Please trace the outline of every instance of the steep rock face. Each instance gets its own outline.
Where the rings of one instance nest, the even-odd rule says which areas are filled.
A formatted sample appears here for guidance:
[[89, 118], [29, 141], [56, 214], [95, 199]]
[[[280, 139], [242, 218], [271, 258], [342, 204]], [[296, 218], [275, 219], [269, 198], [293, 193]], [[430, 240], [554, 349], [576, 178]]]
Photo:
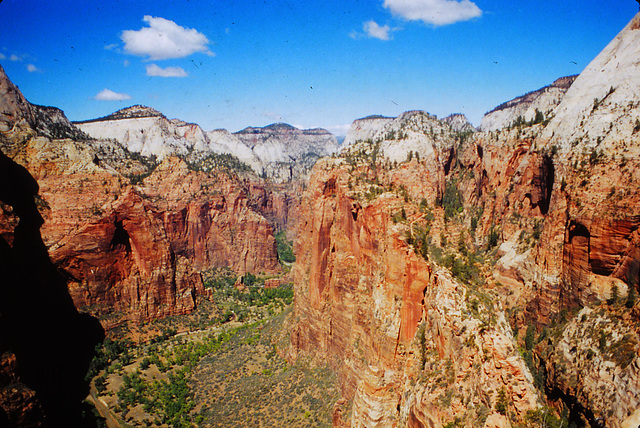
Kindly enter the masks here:
[[324, 129], [314, 129], [300, 130], [290, 125], [279, 123], [260, 128], [250, 127], [233, 134], [248, 146], [262, 162], [264, 174], [278, 182], [287, 182], [299, 177], [304, 178], [319, 158], [329, 155], [337, 150], [338, 144], [334, 136]]
[[[457, 420], [466, 426], [510, 426], [514, 423], [535, 423], [537, 400], [534, 382], [548, 404], [567, 411], [569, 422], [593, 426], [631, 427], [637, 425], [639, 339], [637, 331], [640, 242], [638, 229], [640, 166], [635, 155], [634, 109], [628, 108], [640, 98], [632, 87], [638, 79], [623, 79], [636, 68], [614, 66], [637, 62], [637, 17], [573, 84], [547, 122], [525, 123], [491, 132], [465, 135], [427, 114], [413, 111], [370, 127], [365, 139], [355, 139], [334, 159], [317, 164], [303, 201], [295, 267], [296, 319], [292, 337], [292, 353], [302, 352], [330, 361], [342, 376], [344, 400], [335, 405], [335, 426], [440, 426]], [[603, 88], [604, 82], [620, 83], [607, 96], [594, 103], [593, 88]], [[572, 105], [582, 105], [582, 115], [570, 115]], [[478, 255], [492, 262], [479, 266]]]
[[49, 107], [34, 105], [28, 102], [20, 91], [9, 79], [6, 75], [3, 68], [0, 65], [0, 105], [3, 109], [0, 113], [0, 132], [7, 132], [11, 133], [15, 128], [21, 128], [29, 127], [41, 134], [53, 138], [67, 138], [84, 139], [87, 137], [80, 130], [73, 126], [60, 109], [53, 107]]
[[480, 129], [485, 132], [495, 131], [511, 125], [516, 122], [519, 117], [526, 121], [532, 121], [536, 119], [536, 114], [542, 114], [544, 119], [551, 116], [554, 109], [558, 106], [578, 75], [559, 78], [550, 85], [516, 98], [502, 104], [486, 114], [482, 119]]
[[[510, 329], [503, 317], [490, 320], [496, 307], [475, 306], [473, 316], [467, 306], [474, 296], [471, 290], [452, 279], [448, 273], [424, 260], [407, 242], [408, 224], [395, 224], [391, 215], [402, 208], [407, 210], [407, 222], [413, 224], [423, 217], [397, 194], [386, 192], [367, 203], [361, 200], [351, 181], [353, 174], [341, 160], [326, 160], [316, 166], [301, 206], [301, 223], [296, 244], [297, 263], [294, 268], [296, 291], [296, 322], [292, 338], [292, 352], [305, 352], [330, 362], [342, 374], [343, 396], [351, 401], [351, 419], [346, 421], [340, 416], [335, 423], [353, 426], [438, 426], [459, 418], [469, 425], [489, 417], [500, 421], [501, 415], [491, 409], [499, 391], [504, 388], [518, 418], [538, 405], [530, 375], [512, 343]], [[378, 181], [385, 188], [389, 179], [397, 186], [407, 184], [400, 178], [379, 171]], [[416, 173], [425, 181], [429, 181], [429, 171], [418, 169]], [[427, 381], [439, 373], [445, 373], [438, 384]], [[497, 426], [508, 426], [506, 419]], [[478, 349], [486, 350], [481, 358]], [[479, 327], [490, 323], [490, 328]], [[453, 394], [460, 389], [464, 394]], [[415, 161], [407, 167], [417, 166]]]
[[[243, 183], [225, 173], [211, 174], [191, 172], [183, 161], [168, 157], [140, 187], [119, 186], [119, 182], [103, 178], [94, 189], [86, 184], [86, 175], [65, 177], [67, 187], [64, 194], [51, 193], [48, 180], [43, 180], [42, 195], [57, 217], [69, 217], [76, 222], [71, 232], [53, 220], [48, 226], [52, 260], [69, 275], [69, 287], [76, 306], [92, 308], [102, 315], [111, 311], [126, 319], [149, 320], [169, 315], [189, 313], [195, 306], [198, 296], [204, 293], [199, 271], [217, 267], [227, 267], [239, 272], [277, 272], [279, 267], [272, 230], [266, 219], [251, 209], [249, 195]], [[75, 208], [89, 211], [91, 216], [80, 221], [63, 199], [71, 194], [77, 197]], [[103, 195], [110, 181], [114, 192]]]
[[9, 79], [6, 75], [3, 68], [0, 65], [0, 102], [3, 107], [0, 116], [0, 131], [5, 132], [11, 130], [15, 123], [21, 119], [25, 119], [27, 123], [32, 122], [34, 118], [32, 113], [31, 106], [19, 90]]
[[[180, 159], [168, 156], [160, 165], [147, 158], [134, 156], [117, 142], [104, 140], [100, 141], [51, 140], [38, 129], [33, 129], [25, 118], [17, 118], [16, 126], [0, 136], [0, 149], [25, 168], [39, 184], [35, 204], [45, 221], [42, 227], [42, 238], [54, 263], [66, 276], [72, 300], [77, 307], [101, 316], [105, 326], [110, 328], [125, 320], [143, 321], [170, 315], [190, 312], [204, 293], [200, 271], [217, 267], [228, 267], [238, 272], [274, 273], [280, 269], [271, 225], [254, 206], [251, 190], [256, 178], [251, 175], [240, 175], [229, 168], [217, 167], [204, 172]], [[0, 222], [1, 237], [10, 244], [14, 241], [19, 215], [10, 204], [2, 203]], [[118, 120], [164, 120], [163, 116], [147, 108], [137, 107], [121, 111], [117, 117], [107, 117], [102, 123]], [[181, 137], [199, 139], [198, 130], [189, 125], [177, 123], [185, 132]], [[281, 214], [283, 202], [271, 207], [274, 218], [286, 223], [287, 215]], [[43, 113], [53, 113], [48, 122], [55, 123], [62, 114], [59, 110], [39, 110]], [[269, 206], [272, 195], [266, 193], [264, 205]], [[25, 99], [18, 91], [12, 96], [19, 101]], [[27, 112], [36, 109], [27, 103]]]
[[169, 315], [189, 313], [195, 306], [197, 294], [203, 294], [202, 280], [187, 260], [171, 251], [170, 244], [157, 220], [147, 213], [142, 198], [130, 191], [122, 197], [114, 208], [113, 214], [82, 226], [75, 234], [64, 238], [56, 243], [56, 249], [51, 251], [52, 259], [69, 277], [69, 289], [76, 307], [95, 307], [101, 315], [112, 311], [131, 320], [150, 320]]
[[588, 415], [591, 423], [596, 420], [603, 426], [620, 427], [632, 427], [640, 423], [640, 413], [637, 409], [640, 405], [640, 370], [637, 357], [637, 350], [640, 339], [637, 327], [633, 319], [637, 320], [638, 314], [637, 310], [630, 314], [618, 309], [611, 314], [584, 307], [566, 327], [558, 344], [548, 351], [549, 355], [545, 362], [545, 368], [549, 374], [547, 382], [551, 390], [565, 397], [577, 397], [575, 407]]
[[374, 115], [353, 121], [342, 144], [342, 147], [346, 147], [358, 141], [365, 141], [373, 138], [376, 133], [387, 124], [393, 120], [394, 118]]
[[628, 157], [636, 157], [638, 153], [638, 142], [640, 138], [640, 82], [640, 66], [637, 60], [640, 55], [640, 14], [638, 14], [630, 22], [584, 70], [571, 87], [554, 113], [554, 117], [544, 131], [543, 138], [559, 145], [564, 152], [578, 152], [585, 149], [614, 150]]
[[249, 187], [250, 201], [250, 206], [256, 211], [265, 217], [274, 230], [287, 232], [288, 239], [293, 240], [295, 234], [294, 229], [298, 216], [300, 204], [300, 197], [304, 188], [303, 184], [298, 182], [286, 183], [264, 183], [252, 182]]

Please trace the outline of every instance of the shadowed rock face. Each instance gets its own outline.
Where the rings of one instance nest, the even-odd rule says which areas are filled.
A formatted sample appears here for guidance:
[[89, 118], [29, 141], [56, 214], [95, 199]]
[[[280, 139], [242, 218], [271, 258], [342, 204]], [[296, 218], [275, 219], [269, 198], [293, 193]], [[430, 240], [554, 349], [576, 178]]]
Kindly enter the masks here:
[[11, 426], [37, 426], [42, 423], [46, 426], [83, 426], [81, 415], [81, 402], [88, 393], [88, 385], [84, 378], [96, 345], [105, 335], [97, 319], [77, 313], [66, 287], [66, 282], [51, 262], [40, 235], [40, 228], [43, 222], [35, 203], [38, 185], [26, 170], [0, 152], [0, 200], [12, 208], [19, 221], [14, 230], [12, 244], [0, 239], [0, 347], [8, 353], [3, 358], [8, 369], [3, 380], [19, 381], [24, 385], [19, 396], [6, 394], [8, 384], [2, 384], [0, 395], [5, 421]]
[[[113, 312], [118, 314], [117, 320], [150, 320], [169, 315], [185, 314], [191, 312], [205, 293], [199, 272], [206, 269], [227, 267], [237, 272], [257, 272], [274, 273], [280, 270], [272, 227], [252, 204], [250, 188], [235, 177], [222, 172], [207, 174], [190, 171], [184, 162], [174, 157], [165, 160], [141, 186], [119, 188], [117, 199], [105, 198], [103, 189], [99, 186], [93, 191], [84, 183], [85, 195], [81, 195], [76, 185], [86, 176], [79, 176], [67, 181], [78, 199], [77, 204], [91, 211], [92, 201], [105, 199], [94, 214], [78, 222], [77, 229], [71, 233], [60, 229], [63, 223], [54, 224], [49, 232], [54, 244], [51, 250], [51, 258], [69, 277], [69, 289], [77, 307], [92, 307], [102, 314]], [[75, 207], [66, 207], [63, 195], [53, 194], [50, 208], [63, 218], [65, 210], [73, 218]]]
[[[128, 321], [146, 321], [165, 316], [190, 313], [205, 294], [199, 271], [208, 269], [226, 267], [238, 272], [274, 273], [280, 270], [273, 231], [275, 227], [285, 228], [293, 201], [292, 197], [280, 197], [279, 190], [267, 191], [262, 181], [255, 176], [225, 165], [205, 169], [202, 165], [171, 156], [161, 162], [135, 155], [115, 141], [53, 139], [40, 128], [42, 124], [69, 122], [59, 110], [32, 106], [0, 69], [0, 95], [7, 106], [0, 120], [8, 124], [0, 135], [0, 150], [29, 171], [27, 183], [37, 181], [40, 187], [30, 193], [36, 195], [35, 212], [46, 220], [41, 229], [44, 252], [48, 250], [53, 263], [63, 275], [74, 305], [103, 318], [107, 329]], [[8, 202], [0, 205], [0, 236], [10, 245], [14, 244], [21, 214]], [[96, 123], [144, 119], [167, 120], [157, 112], [138, 105]], [[174, 124], [184, 130], [189, 124]], [[269, 215], [271, 224], [263, 215]]]

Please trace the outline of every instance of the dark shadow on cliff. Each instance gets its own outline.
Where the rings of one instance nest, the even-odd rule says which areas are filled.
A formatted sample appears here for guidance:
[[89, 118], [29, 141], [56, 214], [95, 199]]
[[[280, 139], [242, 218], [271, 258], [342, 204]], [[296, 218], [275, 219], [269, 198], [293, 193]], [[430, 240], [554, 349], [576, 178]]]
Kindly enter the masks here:
[[82, 402], [89, 392], [88, 382], [84, 379], [96, 345], [104, 338], [104, 331], [96, 318], [78, 313], [68, 292], [66, 282], [51, 261], [40, 234], [40, 228], [43, 223], [34, 199], [38, 192], [37, 182], [25, 169], [0, 152], [0, 201], [13, 207], [13, 213], [19, 217], [19, 222], [14, 231], [14, 237], [12, 245], [0, 237], [0, 342], [16, 355], [18, 373], [23, 382], [36, 392], [45, 414], [45, 426], [63, 427], [88, 426], [82, 417]]

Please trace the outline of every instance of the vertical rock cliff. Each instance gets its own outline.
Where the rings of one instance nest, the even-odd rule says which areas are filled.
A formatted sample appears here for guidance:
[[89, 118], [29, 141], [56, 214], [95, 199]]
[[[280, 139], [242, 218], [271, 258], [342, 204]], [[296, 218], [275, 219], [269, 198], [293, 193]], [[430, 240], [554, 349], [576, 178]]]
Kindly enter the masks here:
[[[273, 218], [272, 224], [262, 215], [251, 190], [262, 181], [245, 170], [237, 160], [222, 156], [202, 159], [180, 158], [166, 154], [161, 164], [153, 157], [140, 156], [116, 141], [90, 139], [69, 122], [59, 110], [32, 106], [2, 72], [2, 104], [9, 106], [1, 118], [4, 124], [0, 149], [29, 172], [40, 186], [35, 199], [44, 221], [42, 236], [52, 261], [64, 276], [76, 307], [100, 316], [107, 329], [127, 321], [146, 321], [165, 316], [189, 313], [205, 295], [200, 272], [212, 268], [227, 267], [237, 272], [274, 273], [280, 270], [272, 228], [287, 222], [288, 201], [271, 202], [273, 194], [265, 193], [263, 205]], [[161, 114], [142, 107], [133, 107], [99, 123], [137, 119], [166, 120]], [[13, 242], [18, 217], [9, 205], [3, 205], [0, 220], [0, 233], [7, 242]], [[184, 131], [180, 141], [200, 141], [201, 135], [190, 135], [184, 124], [173, 124]], [[161, 139], [150, 136], [148, 141], [151, 151]], [[62, 139], [57, 139], [61, 134], [62, 125], [67, 130]]]
[[[638, 234], [640, 204], [637, 150], [640, 133], [637, 82], [638, 15], [578, 77], [559, 81], [549, 88], [506, 104], [500, 111], [521, 116], [522, 120], [504, 121], [484, 133], [451, 128], [455, 124], [421, 112], [408, 112], [395, 119], [372, 118], [354, 123], [352, 143], [337, 156], [317, 164], [304, 197], [297, 243], [298, 259], [295, 269], [296, 305], [291, 355], [305, 354], [328, 360], [341, 375], [344, 399], [335, 405], [335, 426], [485, 426], [490, 427], [558, 425], [628, 427], [640, 424], [638, 378], [640, 343], [637, 300], [640, 253]], [[543, 101], [548, 107], [540, 121], [527, 112]]]

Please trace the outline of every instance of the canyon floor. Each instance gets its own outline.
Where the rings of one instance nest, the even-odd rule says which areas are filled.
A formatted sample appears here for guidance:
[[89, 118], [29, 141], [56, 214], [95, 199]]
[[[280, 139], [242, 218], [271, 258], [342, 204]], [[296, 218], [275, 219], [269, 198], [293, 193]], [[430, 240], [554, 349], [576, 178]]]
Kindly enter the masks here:
[[[332, 427], [333, 408], [340, 396], [335, 373], [328, 367], [316, 364], [303, 357], [290, 364], [283, 356], [289, 344], [287, 322], [292, 316], [290, 284], [271, 290], [269, 297], [254, 302], [247, 298], [258, 289], [239, 291], [230, 284], [221, 285], [219, 279], [215, 304], [206, 301], [192, 314], [165, 318], [137, 328], [119, 331], [102, 346], [92, 368], [92, 386], [89, 401], [101, 416], [97, 416], [98, 423], [111, 428], [137, 426], [189, 427], [193, 425], [211, 427], [271, 427], [276, 426], [305, 427], [309, 426]], [[136, 337], [138, 343], [131, 342], [130, 337]]]

